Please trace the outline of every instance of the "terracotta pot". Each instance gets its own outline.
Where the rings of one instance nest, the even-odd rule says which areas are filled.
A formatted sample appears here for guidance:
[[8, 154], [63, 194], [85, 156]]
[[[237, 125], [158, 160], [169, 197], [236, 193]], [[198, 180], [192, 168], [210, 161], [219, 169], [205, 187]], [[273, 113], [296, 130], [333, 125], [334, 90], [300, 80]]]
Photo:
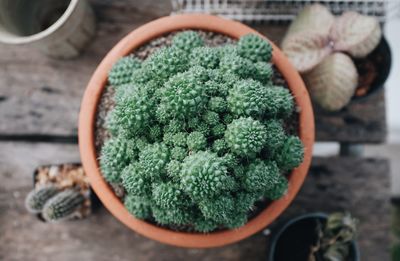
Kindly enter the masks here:
[[166, 229], [136, 218], [127, 211], [123, 204], [117, 197], [100, 173], [95, 146], [95, 123], [97, 106], [103, 90], [107, 83], [107, 75], [112, 66], [117, 60], [153, 39], [170, 32], [185, 29], [196, 29], [215, 32], [236, 38], [249, 33], [259, 34], [254, 30], [241, 23], [209, 15], [178, 15], [161, 18], [140, 27], [129, 34], [118, 43], [107, 55], [102, 61], [93, 75], [86, 89], [82, 102], [79, 121], [79, 143], [82, 162], [94, 190], [107, 209], [118, 219], [133, 230], [147, 237], [164, 243], [182, 247], [204, 248], [221, 246], [239, 241], [252, 235], [266, 227], [278, 217], [289, 205], [293, 200], [301, 187], [306, 176], [311, 162], [314, 139], [314, 118], [309, 96], [302, 79], [280, 50], [273, 44], [273, 56], [272, 60], [284, 77], [288, 84], [297, 104], [300, 109], [299, 130], [300, 137], [305, 146], [305, 155], [303, 163], [290, 174], [288, 193], [282, 198], [273, 202], [259, 214], [242, 227], [234, 230], [226, 230], [207, 234], [179, 232]]

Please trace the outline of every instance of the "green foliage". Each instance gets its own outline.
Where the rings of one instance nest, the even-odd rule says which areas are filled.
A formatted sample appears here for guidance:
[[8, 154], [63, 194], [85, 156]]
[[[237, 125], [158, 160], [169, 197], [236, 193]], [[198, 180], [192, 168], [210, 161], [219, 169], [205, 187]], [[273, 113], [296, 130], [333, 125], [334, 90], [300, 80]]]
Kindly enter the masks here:
[[182, 225], [189, 224], [193, 222], [193, 215], [187, 207], [182, 207], [170, 209], [166, 208], [159, 207], [158, 205], [153, 204], [151, 208], [152, 208], [152, 213], [154, 218], [157, 223], [164, 225]]
[[234, 54], [228, 54], [221, 58], [220, 65], [221, 70], [224, 72], [235, 74], [242, 78], [251, 78], [254, 74], [256, 70], [255, 66], [251, 61], [247, 59]]
[[192, 66], [201, 66], [208, 69], [215, 69], [219, 64], [219, 56], [218, 52], [219, 51], [214, 48], [206, 47], [198, 47], [194, 49], [193, 49], [190, 56], [190, 60], [189, 64]]
[[183, 147], [187, 146], [186, 145], [187, 137], [187, 133], [183, 132], [179, 132], [175, 134], [174, 134], [172, 138], [173, 139], [172, 141], [173, 145]]
[[225, 132], [226, 128], [226, 125], [222, 123], [220, 123], [211, 128], [212, 135], [214, 138], [218, 138], [223, 136]]
[[286, 138], [284, 129], [283, 128], [282, 123], [278, 120], [273, 119], [266, 122], [265, 121], [266, 137], [266, 147], [269, 151], [273, 151], [278, 148], [282, 146], [284, 143]]
[[51, 185], [47, 185], [33, 190], [28, 194], [25, 200], [25, 206], [26, 208], [29, 212], [34, 214], [39, 213], [42, 211], [43, 207], [48, 200], [59, 192], [58, 188], [55, 186]]
[[219, 118], [219, 114], [215, 112], [211, 111], [207, 111], [203, 116], [203, 121], [210, 126], [214, 126], [218, 124], [220, 119]]
[[229, 96], [227, 98], [229, 109], [234, 115], [239, 116], [250, 116], [259, 117], [264, 113], [265, 109], [265, 105], [269, 97], [267, 95], [267, 88], [257, 81], [250, 79], [242, 80], [235, 84], [229, 92]]
[[285, 171], [288, 171], [299, 166], [303, 162], [304, 154], [304, 147], [300, 139], [296, 136], [288, 136], [285, 140], [282, 146], [277, 149], [274, 153], [274, 159], [280, 168]]
[[180, 72], [185, 71], [188, 67], [188, 55], [183, 51], [177, 48], [171, 47], [164, 48], [160, 48], [148, 58], [143, 66], [147, 71], [151, 78], [158, 82], [162, 83], [172, 76]]
[[177, 181], [177, 183], [180, 179], [181, 166], [181, 162], [178, 160], [172, 160], [167, 164], [166, 168], [168, 177], [170, 177], [173, 181]]
[[218, 227], [218, 223], [215, 221], [210, 219], [206, 219], [202, 216], [201, 216], [194, 220], [194, 226], [195, 230], [201, 232], [206, 233], [210, 232], [214, 230]]
[[190, 133], [187, 138], [187, 145], [190, 151], [198, 151], [203, 149], [206, 147], [207, 143], [206, 139], [203, 133], [201, 132], [196, 131], [191, 133]]
[[61, 192], [57, 194], [53, 197], [48, 200], [43, 207], [42, 214], [43, 218], [47, 221], [59, 221], [64, 219], [68, 219], [72, 215], [81, 207], [85, 199], [81, 193], [77, 191], [72, 189], [68, 189]]
[[290, 116], [293, 111], [294, 107], [293, 101], [293, 97], [288, 89], [282, 87], [276, 86], [272, 86], [266, 89], [268, 98], [265, 105], [266, 109], [265, 114], [271, 117], [275, 117], [279, 118], [280, 117], [284, 118]]
[[255, 71], [256, 69], [255, 75], [255, 79], [263, 83], [268, 83], [271, 81], [273, 73], [273, 69], [271, 64], [270, 63], [262, 62], [257, 62], [255, 65]]
[[180, 207], [189, 205], [190, 202], [186, 195], [181, 188], [177, 184], [172, 182], [162, 183], [154, 185], [152, 192], [153, 198], [155, 204], [164, 209], [179, 209]]
[[257, 159], [249, 165], [245, 174], [242, 178], [242, 185], [245, 190], [252, 192], [260, 192], [265, 193], [274, 189], [279, 180], [279, 174], [280, 176], [279, 170], [275, 162], [271, 161], [272, 162], [265, 162], [261, 160]]
[[115, 137], [107, 141], [102, 148], [100, 160], [100, 166], [104, 177], [107, 181], [112, 183], [116, 183], [120, 182], [120, 176], [122, 171], [130, 162], [136, 158], [138, 153], [136, 146], [135, 141], [129, 140], [122, 138]]
[[164, 129], [166, 134], [167, 133], [176, 134], [176, 133], [184, 131], [185, 125], [183, 121], [175, 119], [171, 119], [168, 124], [167, 123]]
[[193, 31], [182, 31], [173, 37], [171, 46], [161, 47], [142, 62], [129, 56], [116, 64], [110, 73], [110, 84], [115, 85], [115, 107], [107, 117], [106, 126], [111, 136], [101, 149], [100, 166], [104, 177], [108, 182], [122, 185], [126, 192], [124, 203], [128, 211], [138, 218], [152, 221], [162, 225], [179, 227], [189, 227], [204, 233], [218, 229], [234, 229], [247, 223], [249, 211], [253, 209], [256, 201], [266, 198], [277, 199], [285, 194], [288, 186], [287, 178], [279, 173], [286, 173], [301, 163], [304, 154], [301, 142], [297, 137], [286, 135], [283, 125], [294, 110], [293, 97], [288, 89], [271, 85], [274, 68], [269, 62], [272, 50], [268, 42], [257, 36], [244, 36], [238, 43], [215, 47], [205, 46], [201, 35]]
[[268, 134], [265, 126], [260, 122], [249, 117], [245, 118], [241, 117], [241, 118], [233, 120], [227, 127], [225, 134], [225, 139], [227, 142], [229, 148], [237, 155], [243, 157], [254, 157], [256, 153], [260, 152], [264, 145], [267, 139]]
[[173, 37], [172, 42], [173, 46], [174, 46], [188, 53], [192, 50], [197, 47], [200, 47], [204, 45], [204, 41], [200, 35], [193, 31], [186, 31], [178, 33]]
[[[317, 239], [310, 251], [309, 256], [309, 260], [315, 260], [315, 258], [321, 256], [325, 260], [329, 261], [344, 260], [348, 260], [350, 256], [350, 248], [352, 243], [356, 238], [356, 236], [358, 221], [348, 213], [337, 212], [329, 215], [325, 224], [318, 223], [317, 229], [315, 233], [318, 235]], [[392, 260], [398, 260], [397, 258]]]
[[150, 127], [149, 131], [148, 135], [149, 133], [149, 138], [154, 141], [160, 141], [160, 140], [162, 136], [162, 131], [160, 126], [158, 125], [154, 125]]
[[231, 44], [227, 44], [216, 48], [218, 50], [220, 57], [224, 57], [224, 56], [232, 54], [236, 55], [238, 54], [236, 45]]
[[198, 112], [204, 105], [207, 100], [205, 95], [205, 91], [201, 83], [192, 73], [188, 72], [184, 72], [175, 75], [169, 79], [169, 81], [165, 83], [163, 94], [160, 105], [165, 107], [168, 114], [173, 118], [187, 118]]
[[219, 223], [227, 223], [232, 216], [235, 207], [235, 203], [234, 198], [230, 195], [223, 195], [225, 196], [220, 196], [214, 199], [207, 199], [201, 202], [200, 202], [199, 206], [202, 213], [206, 219], [210, 219], [215, 221]]
[[237, 49], [238, 54], [243, 57], [248, 59], [254, 62], [264, 61], [265, 62], [270, 62], [272, 55], [272, 47], [270, 43], [266, 40], [257, 35], [253, 34], [247, 34], [249, 35], [242, 36], [238, 42]]
[[135, 162], [124, 168], [121, 175], [122, 183], [124, 187], [126, 192], [130, 195], [136, 196], [145, 197], [148, 195], [151, 190], [151, 184], [147, 178], [145, 177], [140, 165], [136, 162]]
[[109, 72], [108, 76], [108, 80], [111, 85], [115, 87], [132, 82], [132, 76], [133, 72], [140, 69], [141, 67], [141, 61], [138, 59], [132, 56], [128, 56], [122, 58], [115, 63], [112, 68]]
[[276, 183], [271, 189], [267, 190], [264, 194], [265, 197], [272, 200], [276, 200], [280, 198], [284, 195], [285, 195], [288, 188], [288, 183], [287, 179], [283, 175], [279, 175]]
[[141, 197], [136, 196], [131, 194], [129, 194], [125, 197], [124, 202], [124, 204], [126, 208], [131, 214], [140, 219], [146, 219], [150, 217], [151, 217], [151, 203], [147, 200]]
[[182, 164], [180, 161], [176, 160], [171, 160], [167, 165], [166, 170], [167, 168], [167, 174], [170, 179], [175, 182], [179, 182], [180, 181], [180, 177], [181, 173]]
[[149, 145], [145, 148], [139, 153], [139, 163], [143, 174], [150, 178], [151, 181], [158, 180], [165, 174], [165, 165], [169, 162], [170, 156], [170, 152], [166, 145], [161, 143], [155, 143]]
[[152, 120], [153, 116], [154, 99], [148, 95], [145, 91], [139, 90], [117, 104], [113, 112], [113, 122], [117, 126], [114, 128], [120, 129], [131, 136], [144, 132], [144, 128], [145, 128], [149, 125], [149, 121]]
[[181, 161], [186, 157], [188, 153], [187, 149], [180, 147], [175, 147], [171, 149], [171, 158], [176, 160]]
[[216, 112], [221, 113], [225, 112], [227, 109], [227, 102], [224, 98], [220, 97], [211, 97], [209, 101], [208, 108], [212, 111]]
[[189, 195], [191, 197], [196, 200], [203, 200], [206, 198], [211, 198], [220, 194], [225, 191], [234, 187], [234, 180], [228, 175], [226, 166], [223, 164], [223, 160], [213, 153], [206, 151], [199, 151], [201, 152], [194, 153], [185, 158], [183, 163], [181, 172], [182, 178], [181, 182], [184, 189]]
[[224, 155], [226, 152], [228, 148], [227, 147], [226, 141], [223, 139], [219, 139], [215, 140], [212, 146], [212, 150], [218, 154], [219, 155]]

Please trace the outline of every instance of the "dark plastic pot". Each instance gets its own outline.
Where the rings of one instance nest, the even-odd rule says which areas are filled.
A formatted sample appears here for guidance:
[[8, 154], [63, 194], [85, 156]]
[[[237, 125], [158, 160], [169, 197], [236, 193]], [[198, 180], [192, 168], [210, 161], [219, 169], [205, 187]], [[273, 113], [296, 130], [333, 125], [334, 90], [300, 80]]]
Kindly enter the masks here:
[[[386, 81], [390, 73], [392, 61], [391, 50], [389, 44], [383, 36], [379, 44], [366, 58], [360, 59], [353, 59], [356, 64], [361, 64], [365, 60], [373, 62], [375, 68], [377, 68], [376, 77], [373, 81], [367, 93], [363, 95], [359, 96], [353, 96], [352, 101], [357, 101], [365, 99], [369, 96], [375, 94], [379, 90], [383, 88]], [[358, 66], [357, 67], [359, 74], [361, 73]]]
[[[90, 188], [89, 192], [89, 196], [91, 203], [91, 213], [92, 213], [98, 209], [101, 205], [101, 203], [97, 196], [93, 191], [91, 187]], [[81, 163], [65, 163], [61, 164], [51, 164], [39, 166], [35, 169], [32, 176], [33, 178], [33, 188], [35, 188], [36, 182], [36, 177], [38, 174], [38, 172], [39, 168], [44, 167], [49, 167], [53, 166], [58, 165], [58, 166], [67, 164], [75, 166], [81, 166]], [[45, 220], [40, 213], [35, 216], [41, 221], [44, 222], [46, 222]]]
[[[278, 230], [272, 237], [269, 250], [268, 261], [287, 261], [291, 260], [300, 261], [307, 261], [307, 257], [311, 246], [316, 240], [315, 229], [316, 229], [317, 221], [319, 221], [323, 224], [326, 222], [328, 215], [323, 213], [312, 213], [299, 216], [290, 220], [281, 227]], [[347, 261], [360, 261], [360, 255], [357, 243], [352, 240], [350, 248], [350, 257]]]

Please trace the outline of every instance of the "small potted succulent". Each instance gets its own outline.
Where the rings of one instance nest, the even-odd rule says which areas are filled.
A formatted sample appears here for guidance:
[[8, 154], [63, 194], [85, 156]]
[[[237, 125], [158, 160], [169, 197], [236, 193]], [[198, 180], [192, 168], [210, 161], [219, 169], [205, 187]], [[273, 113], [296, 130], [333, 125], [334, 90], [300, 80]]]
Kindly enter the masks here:
[[294, 66], [301, 74], [312, 97], [319, 106], [329, 111], [337, 111], [342, 109], [352, 100], [359, 99], [373, 93], [382, 87], [389, 74], [391, 63], [391, 55], [389, 46], [382, 34], [381, 26], [375, 17], [362, 15], [356, 12], [346, 12], [336, 18], [325, 6], [318, 4], [308, 6], [302, 10], [290, 26], [282, 42], [282, 49]]
[[79, 164], [62, 164], [60, 165], [46, 165], [38, 167], [33, 174], [33, 181], [34, 189], [30, 191], [26, 197], [25, 202], [26, 209], [31, 213], [36, 215], [40, 220], [48, 222], [55, 222], [73, 219], [81, 219], [90, 215], [94, 209], [97, 202], [94, 193], [92, 193], [88, 180], [81, 165]]
[[269, 253], [269, 261], [284, 261], [288, 260], [305, 261], [360, 261], [360, 256], [356, 240], [357, 220], [348, 213], [341, 213], [339, 212], [328, 215], [321, 213], [315, 213], [303, 215], [293, 219], [286, 223], [274, 236], [271, 243]]
[[83, 99], [80, 120], [79, 139], [82, 161], [92, 186], [105, 206], [118, 218], [135, 231], [162, 242], [185, 247], [214, 247], [234, 242], [253, 234], [272, 222], [290, 203], [298, 191], [306, 175], [310, 163], [314, 132], [313, 117], [309, 97], [299, 76], [287, 60], [273, 44], [251, 29], [239, 23], [207, 15], [183, 15], [159, 19], [134, 31], [119, 43], [103, 61], [93, 76]]

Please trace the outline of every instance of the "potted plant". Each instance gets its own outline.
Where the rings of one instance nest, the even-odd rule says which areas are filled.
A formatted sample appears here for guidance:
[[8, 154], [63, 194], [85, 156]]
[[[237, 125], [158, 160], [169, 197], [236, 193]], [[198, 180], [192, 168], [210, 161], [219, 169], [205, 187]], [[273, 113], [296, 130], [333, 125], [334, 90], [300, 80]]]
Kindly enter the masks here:
[[282, 49], [296, 69], [300, 72], [312, 97], [319, 106], [329, 111], [337, 111], [342, 109], [352, 100], [357, 100], [373, 93], [382, 88], [389, 74], [391, 65], [391, 55], [389, 46], [382, 34], [380, 23], [375, 17], [362, 15], [356, 12], [346, 12], [336, 18], [325, 6], [318, 4], [308, 6], [302, 10], [290, 26], [282, 42]]
[[240, 23], [208, 15], [179, 15], [159, 19], [136, 29], [117, 44], [103, 60], [92, 77], [83, 98], [79, 124], [79, 143], [83, 166], [97, 195], [114, 216], [136, 232], [158, 241], [184, 247], [215, 247], [238, 241], [261, 230], [279, 216], [295, 197], [305, 178], [310, 164], [314, 137], [313, 115], [309, 97], [301, 78], [277, 47], [252, 29]]
[[39, 220], [47, 222], [55, 222], [72, 219], [80, 219], [88, 217], [96, 207], [98, 202], [96, 199], [95, 194], [91, 191], [89, 182], [81, 165], [73, 163], [67, 164], [38, 166], [33, 173], [33, 188], [26, 197], [25, 202], [26, 209], [32, 214], [36, 214]]
[[269, 252], [269, 261], [284, 261], [288, 260], [305, 261], [335, 261], [339, 260], [348, 261], [360, 261], [360, 256], [357, 244], [355, 240], [356, 232], [357, 220], [352, 217], [349, 213], [341, 213], [337, 212], [330, 215], [319, 213], [306, 214], [290, 220], [276, 233], [272, 239]]

